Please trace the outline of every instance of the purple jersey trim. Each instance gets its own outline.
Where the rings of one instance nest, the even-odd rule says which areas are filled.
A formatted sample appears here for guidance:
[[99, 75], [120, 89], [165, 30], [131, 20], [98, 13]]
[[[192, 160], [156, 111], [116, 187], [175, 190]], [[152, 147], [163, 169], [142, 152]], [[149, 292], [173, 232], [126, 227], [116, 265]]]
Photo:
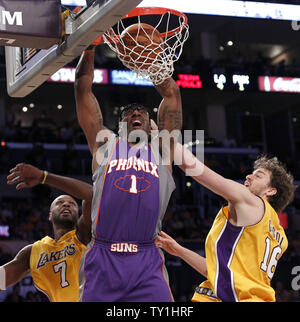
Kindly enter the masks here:
[[229, 302], [233, 302], [238, 301], [235, 291], [234, 286], [234, 278], [233, 273], [230, 268], [229, 269], [236, 246], [242, 234], [244, 227], [240, 227], [234, 226], [227, 220], [216, 242], [215, 250], [216, 254], [217, 266], [215, 282], [215, 293], [222, 301]]
[[51, 302], [51, 300], [49, 296], [46, 292], [46, 291], [43, 290], [38, 287], [34, 284], [34, 285], [36, 289], [38, 294], [39, 294], [41, 301], [42, 302]]

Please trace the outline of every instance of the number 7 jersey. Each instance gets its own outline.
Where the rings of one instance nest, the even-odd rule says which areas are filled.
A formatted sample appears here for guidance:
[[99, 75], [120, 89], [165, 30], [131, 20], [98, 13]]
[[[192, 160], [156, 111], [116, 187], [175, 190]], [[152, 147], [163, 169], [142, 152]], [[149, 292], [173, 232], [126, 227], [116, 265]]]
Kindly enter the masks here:
[[30, 260], [30, 272], [32, 276], [35, 287], [46, 296], [49, 301], [54, 302], [78, 302], [79, 288], [78, 276], [80, 260], [86, 246], [80, 242], [76, 234], [76, 230], [71, 230], [65, 234], [57, 241], [48, 236], [36, 242], [32, 246]]
[[219, 212], [207, 237], [205, 246], [208, 280], [204, 282], [197, 288], [192, 300], [195, 301], [225, 301], [229, 302], [246, 301], [275, 301], [275, 292], [270, 284], [276, 268], [277, 262], [287, 248], [288, 242], [284, 230], [279, 223], [278, 215], [268, 202], [264, 199], [265, 211], [263, 218], [257, 224], [244, 227], [233, 226], [228, 220], [228, 206], [222, 208]]

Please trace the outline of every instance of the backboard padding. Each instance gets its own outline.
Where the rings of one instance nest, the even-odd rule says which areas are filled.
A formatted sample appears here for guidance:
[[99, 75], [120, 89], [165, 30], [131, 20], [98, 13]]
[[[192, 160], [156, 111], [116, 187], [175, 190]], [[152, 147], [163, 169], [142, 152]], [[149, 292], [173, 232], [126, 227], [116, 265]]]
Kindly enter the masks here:
[[20, 68], [18, 60], [19, 51], [18, 47], [5, 47], [7, 87], [7, 91], [10, 96], [15, 97], [24, 97], [33, 91], [43, 83], [58, 70], [77, 57], [97, 38], [124, 16], [137, 6], [143, 0], [97, 0], [81, 14], [77, 18], [68, 17], [66, 20], [66, 28], [71, 32], [68, 37], [61, 45], [55, 45], [47, 50], [41, 50]]

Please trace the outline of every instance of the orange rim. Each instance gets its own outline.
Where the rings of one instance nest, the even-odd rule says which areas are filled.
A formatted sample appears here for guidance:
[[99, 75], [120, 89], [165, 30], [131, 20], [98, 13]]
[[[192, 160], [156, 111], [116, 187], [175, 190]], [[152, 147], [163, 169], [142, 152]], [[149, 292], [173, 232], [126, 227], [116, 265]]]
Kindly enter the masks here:
[[137, 16], [150, 15], [161, 15], [165, 14], [169, 12], [174, 15], [176, 15], [183, 18], [185, 20], [184, 21], [183, 25], [176, 28], [167, 32], [161, 33], [161, 37], [164, 38], [171, 36], [177, 33], [184, 28], [186, 28], [188, 24], [188, 20], [186, 15], [183, 13], [179, 11], [171, 9], [159, 7], [138, 7], [134, 9], [128, 14], [121, 19], [124, 19], [129, 18]]

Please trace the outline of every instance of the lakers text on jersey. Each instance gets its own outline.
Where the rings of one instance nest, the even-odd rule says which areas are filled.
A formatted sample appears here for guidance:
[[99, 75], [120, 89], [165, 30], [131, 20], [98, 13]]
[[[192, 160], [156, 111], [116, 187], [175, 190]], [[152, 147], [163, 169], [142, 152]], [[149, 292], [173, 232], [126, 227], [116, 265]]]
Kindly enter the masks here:
[[30, 259], [30, 270], [35, 287], [45, 295], [52, 302], [74, 302], [78, 301], [79, 288], [78, 275], [80, 259], [86, 247], [77, 239], [76, 232], [77, 231], [73, 230], [63, 235], [58, 241], [57, 241], [48, 236], [34, 243], [32, 247]]

